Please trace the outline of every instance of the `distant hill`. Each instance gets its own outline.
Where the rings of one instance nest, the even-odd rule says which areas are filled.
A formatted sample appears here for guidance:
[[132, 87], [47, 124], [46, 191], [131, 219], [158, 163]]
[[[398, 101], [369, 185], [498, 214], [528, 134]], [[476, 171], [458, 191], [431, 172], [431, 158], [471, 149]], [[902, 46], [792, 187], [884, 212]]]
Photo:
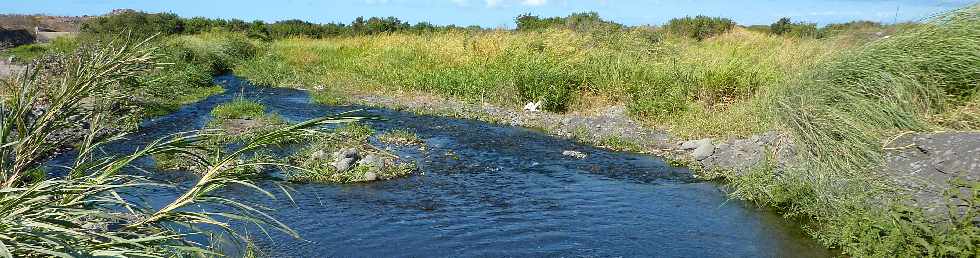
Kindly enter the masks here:
[[4, 14], [0, 16], [0, 28], [8, 30], [23, 30], [34, 31], [35, 28], [38, 27], [45, 31], [64, 32], [78, 32], [82, 22], [96, 16], [56, 16], [34, 15]]

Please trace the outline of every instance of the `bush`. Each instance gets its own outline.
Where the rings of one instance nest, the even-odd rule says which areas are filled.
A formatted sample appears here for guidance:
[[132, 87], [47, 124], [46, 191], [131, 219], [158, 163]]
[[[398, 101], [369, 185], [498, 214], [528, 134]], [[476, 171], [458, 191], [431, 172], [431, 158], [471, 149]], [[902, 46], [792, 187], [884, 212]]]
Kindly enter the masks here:
[[567, 29], [580, 32], [603, 31], [611, 31], [624, 28], [624, 26], [614, 22], [604, 20], [595, 12], [586, 12], [584, 13], [574, 13], [566, 17], [559, 17], [541, 18], [537, 16], [529, 14], [522, 14], [515, 19], [518, 31], [541, 31], [549, 29]]
[[194, 36], [170, 36], [160, 40], [161, 62], [166, 64], [160, 68], [134, 81], [131, 86], [135, 89], [136, 102], [150, 115], [166, 114], [175, 110], [181, 105], [193, 102], [223, 91], [220, 86], [214, 86], [212, 82], [213, 76], [225, 73], [254, 54], [255, 48], [244, 36], [227, 33], [208, 33]]
[[822, 37], [820, 29], [818, 30], [815, 23], [805, 23], [803, 22], [793, 23], [790, 18], [784, 17], [771, 25], [770, 29], [773, 34], [789, 36], [801, 38], [804, 37], [808, 37], [815, 38]]
[[102, 16], [92, 18], [85, 21], [81, 24], [81, 31], [86, 33], [112, 35], [125, 35], [130, 34], [136, 38], [146, 38], [157, 34], [170, 35], [181, 33], [184, 31], [184, 20], [175, 14], [169, 13], [149, 13], [134, 11], [124, 11], [118, 13]]
[[688, 17], [671, 19], [664, 27], [672, 34], [695, 39], [700, 41], [712, 37], [731, 31], [735, 27], [736, 23], [730, 19], [726, 18], [702, 16], [698, 16], [694, 17]]

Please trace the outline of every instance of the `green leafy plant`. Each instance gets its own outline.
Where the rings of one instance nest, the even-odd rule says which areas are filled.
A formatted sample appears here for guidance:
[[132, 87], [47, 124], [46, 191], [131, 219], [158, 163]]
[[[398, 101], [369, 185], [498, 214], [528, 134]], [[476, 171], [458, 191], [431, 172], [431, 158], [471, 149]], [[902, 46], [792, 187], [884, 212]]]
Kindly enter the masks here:
[[[116, 121], [107, 119], [114, 90], [120, 87], [120, 82], [137, 76], [155, 66], [156, 50], [143, 42], [108, 42], [103, 47], [83, 47], [74, 54], [31, 66], [13, 83], [5, 83], [4, 87], [13, 94], [0, 104], [0, 257], [159, 257], [163, 254], [211, 256], [219, 254], [204, 243], [188, 240], [190, 236], [211, 234], [203, 228], [218, 229], [234, 239], [245, 240], [229, 222], [235, 221], [273, 228], [297, 238], [296, 233], [258, 207], [224, 196], [216, 195], [215, 191], [229, 185], [243, 186], [274, 199], [273, 194], [228, 171], [240, 168], [264, 165], [253, 161], [240, 162], [244, 154], [256, 151], [279, 139], [299, 137], [311, 127], [351, 120], [347, 118], [331, 117], [316, 119], [264, 134], [245, 144], [236, 151], [196, 157], [192, 162], [208, 169], [199, 178], [188, 186], [162, 184], [132, 173], [130, 169], [132, 161], [153, 155], [181, 153], [192, 154], [212, 135], [208, 131], [176, 134], [153, 142], [131, 154], [112, 156], [101, 155], [100, 147], [110, 142], [123, 139], [121, 134], [105, 134], [106, 127]], [[44, 175], [41, 162], [58, 146], [70, 140], [51, 137], [58, 131], [80, 121], [75, 119], [80, 113], [88, 126], [86, 132], [76, 145], [77, 157], [66, 167], [67, 175], [48, 178]], [[182, 193], [160, 209], [130, 201], [146, 188], [174, 189]], [[217, 210], [186, 209], [192, 205], [213, 205]], [[92, 99], [99, 100], [90, 105], [81, 104]]]

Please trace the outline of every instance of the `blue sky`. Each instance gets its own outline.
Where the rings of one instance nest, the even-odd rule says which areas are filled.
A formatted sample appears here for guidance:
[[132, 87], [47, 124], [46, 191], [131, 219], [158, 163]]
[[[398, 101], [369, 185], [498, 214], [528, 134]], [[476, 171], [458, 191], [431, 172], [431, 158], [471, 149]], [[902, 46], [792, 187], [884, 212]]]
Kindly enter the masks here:
[[185, 17], [202, 16], [216, 18], [239, 18], [245, 20], [259, 20], [274, 21], [295, 18], [317, 22], [348, 22], [358, 16], [395, 16], [410, 22], [428, 21], [437, 24], [480, 25], [486, 27], [513, 27], [513, 17], [523, 13], [530, 13], [544, 16], [563, 16], [573, 12], [596, 11], [605, 18], [632, 25], [643, 24], [661, 24], [670, 18], [700, 14], [733, 18], [740, 24], [770, 24], [781, 16], [822, 24], [860, 19], [885, 22], [920, 20], [943, 11], [965, 6], [977, 2], [973, 0], [723, 0], [476, 0], [346, 0], [328, 1], [306, 0], [0, 0], [0, 13], [36, 13], [56, 15], [99, 15], [121, 7], [154, 12], [172, 12]]

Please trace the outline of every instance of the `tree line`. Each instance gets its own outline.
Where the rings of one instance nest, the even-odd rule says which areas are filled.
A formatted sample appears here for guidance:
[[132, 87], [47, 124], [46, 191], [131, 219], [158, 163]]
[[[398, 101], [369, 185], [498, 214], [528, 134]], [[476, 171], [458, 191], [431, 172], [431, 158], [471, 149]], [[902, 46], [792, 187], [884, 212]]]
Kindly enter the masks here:
[[397, 32], [429, 32], [451, 30], [483, 30], [478, 26], [461, 27], [454, 25], [441, 26], [425, 22], [420, 22], [413, 25], [394, 17], [358, 17], [348, 24], [342, 23], [329, 23], [321, 24], [295, 19], [269, 23], [259, 20], [249, 22], [239, 19], [220, 19], [199, 17], [189, 18], [183, 18], [171, 13], [148, 13], [136, 11], [123, 11], [87, 20], [81, 26], [81, 31], [88, 33], [131, 33], [136, 36], [186, 34], [194, 34], [216, 30], [244, 33], [250, 37], [269, 40], [300, 36], [315, 38], [349, 35], [366, 35]]
[[[183, 18], [171, 13], [148, 13], [128, 10], [86, 20], [81, 26], [81, 31], [91, 33], [131, 33], [136, 36], [184, 34], [193, 34], [217, 30], [243, 33], [252, 38], [269, 40], [300, 36], [315, 38], [338, 36], [350, 36], [400, 32], [419, 33], [453, 30], [481, 31], [485, 29], [478, 26], [435, 25], [427, 22], [411, 24], [394, 17], [358, 17], [349, 23], [327, 23], [321, 24], [295, 19], [269, 23], [259, 20], [248, 22], [238, 19], [217, 19], [200, 17]], [[596, 12], [572, 13], [565, 17], [541, 17], [529, 14], [522, 14], [515, 18], [516, 31], [538, 31], [551, 28], [568, 29], [576, 31], [592, 31], [614, 32], [632, 27], [602, 19]], [[819, 38], [829, 36], [844, 30], [869, 27], [882, 28], [883, 24], [867, 21], [859, 21], [829, 25], [819, 29], [815, 23], [794, 22], [789, 18], [782, 18], [770, 25], [759, 25], [745, 27], [751, 30], [786, 36]], [[733, 20], [721, 17], [696, 16], [671, 19], [659, 29], [667, 33], [701, 40], [725, 33], [738, 26]]]

